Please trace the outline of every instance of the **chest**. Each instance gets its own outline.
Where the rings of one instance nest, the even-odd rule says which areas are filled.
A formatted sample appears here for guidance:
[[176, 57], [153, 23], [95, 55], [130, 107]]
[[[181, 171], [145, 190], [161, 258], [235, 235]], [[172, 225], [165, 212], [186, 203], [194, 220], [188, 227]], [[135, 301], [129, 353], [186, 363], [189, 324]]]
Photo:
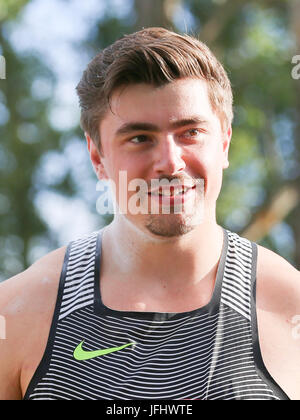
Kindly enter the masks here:
[[213, 297], [216, 278], [214, 273], [210, 273], [206, 276], [196, 285], [189, 284], [182, 278], [174, 288], [167, 284], [157, 284], [157, 279], [145, 281], [141, 282], [139, 278], [135, 279], [129, 278], [127, 279], [122, 276], [107, 277], [104, 272], [101, 276], [100, 291], [101, 300], [106, 307], [119, 311], [164, 312], [172, 312], [180, 313], [192, 311], [207, 306]]
[[[248, 334], [247, 321], [242, 321], [238, 314], [231, 310], [222, 306], [220, 312], [209, 314], [205, 311], [198, 311], [182, 315], [152, 314], [136, 316], [129, 312], [118, 316], [111, 314], [95, 315], [92, 306], [74, 312], [58, 323], [51, 352], [48, 347], [49, 358], [47, 364], [38, 369], [35, 382], [31, 386], [29, 398], [34, 399], [45, 392], [56, 399], [134, 399], [249, 399], [259, 392], [266, 399], [276, 399], [272, 391], [257, 374], [251, 350], [251, 339]], [[81, 351], [84, 357], [74, 358], [74, 351], [82, 342]]]

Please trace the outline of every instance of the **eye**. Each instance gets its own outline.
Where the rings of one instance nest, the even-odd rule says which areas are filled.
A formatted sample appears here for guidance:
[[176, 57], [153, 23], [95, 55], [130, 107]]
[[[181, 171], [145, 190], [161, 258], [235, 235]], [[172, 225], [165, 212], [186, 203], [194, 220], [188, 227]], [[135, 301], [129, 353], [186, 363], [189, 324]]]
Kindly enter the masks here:
[[182, 140], [188, 143], [190, 142], [190, 144], [201, 144], [203, 143], [205, 138], [204, 136], [206, 132], [204, 129], [200, 128], [192, 128], [182, 132], [179, 136]]
[[202, 132], [200, 129], [192, 128], [194, 129], [190, 129], [183, 133], [185, 134], [182, 134], [186, 137], [191, 138], [196, 138], [203, 134], [203, 130]]
[[136, 136], [130, 139], [130, 143], [136, 144], [140, 144], [146, 142], [148, 140], [148, 136], [144, 135], [140, 135]]

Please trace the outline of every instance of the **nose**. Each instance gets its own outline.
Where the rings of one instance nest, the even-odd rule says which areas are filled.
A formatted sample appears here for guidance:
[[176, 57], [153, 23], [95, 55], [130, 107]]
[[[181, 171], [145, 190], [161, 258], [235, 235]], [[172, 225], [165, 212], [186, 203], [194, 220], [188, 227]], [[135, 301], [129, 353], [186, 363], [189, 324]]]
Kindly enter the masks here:
[[183, 158], [183, 152], [181, 147], [177, 145], [173, 136], [168, 136], [161, 141], [157, 147], [153, 170], [158, 174], [173, 175], [185, 169], [186, 168], [186, 164]]

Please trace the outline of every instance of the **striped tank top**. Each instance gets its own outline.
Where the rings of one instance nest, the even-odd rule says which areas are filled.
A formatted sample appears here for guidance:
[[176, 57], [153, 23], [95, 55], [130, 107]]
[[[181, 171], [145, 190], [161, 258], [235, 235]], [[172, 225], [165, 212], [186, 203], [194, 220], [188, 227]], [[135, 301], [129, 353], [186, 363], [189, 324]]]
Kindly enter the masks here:
[[179, 400], [276, 400], [289, 399], [269, 374], [264, 365], [259, 347], [255, 303], [256, 263], [257, 249], [255, 244], [229, 231], [224, 229], [224, 242], [211, 301], [203, 307], [189, 312], [178, 313], [131, 312], [112, 310], [103, 304], [100, 291], [101, 236], [103, 231], [93, 233], [71, 243], [67, 249], [61, 275], [56, 306], [44, 355], [28, 387], [24, 399], [33, 400]]

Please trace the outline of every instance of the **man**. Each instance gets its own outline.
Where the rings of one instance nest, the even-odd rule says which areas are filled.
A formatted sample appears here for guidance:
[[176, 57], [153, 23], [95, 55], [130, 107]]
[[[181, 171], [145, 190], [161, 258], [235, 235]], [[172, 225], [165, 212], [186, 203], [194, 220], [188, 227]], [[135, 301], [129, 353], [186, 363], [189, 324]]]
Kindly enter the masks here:
[[[115, 187], [116, 214], [112, 223], [101, 231], [93, 233], [47, 255], [21, 274], [1, 284], [0, 312], [6, 321], [6, 340], [0, 340], [1, 367], [0, 372], [1, 399], [190, 399], [300, 399], [300, 342], [295, 331], [300, 312], [300, 276], [298, 271], [278, 255], [220, 227], [216, 222], [216, 203], [221, 187], [223, 170], [228, 167], [228, 154], [231, 136], [232, 96], [230, 85], [224, 69], [207, 47], [195, 39], [158, 28], [149, 28], [123, 38], [96, 56], [89, 65], [77, 87], [82, 111], [82, 126], [85, 132], [91, 160], [98, 178], [110, 180]], [[129, 186], [136, 180], [143, 181], [138, 192]]]

